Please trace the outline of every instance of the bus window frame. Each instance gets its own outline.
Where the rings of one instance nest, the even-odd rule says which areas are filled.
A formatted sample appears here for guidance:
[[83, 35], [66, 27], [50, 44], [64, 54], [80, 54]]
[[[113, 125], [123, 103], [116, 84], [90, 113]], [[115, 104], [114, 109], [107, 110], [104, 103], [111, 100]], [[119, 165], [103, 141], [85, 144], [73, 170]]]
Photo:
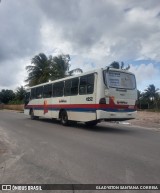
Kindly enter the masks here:
[[[64, 96], [77, 96], [79, 93], [79, 77], [74, 77], [76, 78], [70, 78], [72, 79], [65, 80], [64, 89]], [[73, 87], [73, 81], [77, 80], [75, 81], [77, 81], [77, 86], [75, 87], [76, 86]], [[70, 82], [70, 87], [66, 87], [66, 82]], [[75, 93], [73, 93], [73, 88], [78, 88], [77, 89], [77, 92]], [[66, 93], [66, 88], [70, 89], [68, 93]]]
[[[58, 81], [60, 82], [56, 82], [52, 84], [52, 97], [54, 98], [59, 97], [63, 97], [64, 95], [64, 81]], [[54, 86], [57, 84], [61, 84], [59, 83], [63, 83], [62, 93], [63, 91], [62, 95], [57, 95], [59, 96], [55, 95], [54, 94]], [[56, 88], [58, 88], [57, 86]]]
[[[90, 73], [92, 74], [83, 75], [85, 76], [80, 76], [79, 81], [79, 95], [86, 95], [93, 94], [94, 93], [95, 83], [95, 73]], [[88, 84], [89, 80], [88, 82], [88, 78], [89, 76], [93, 76], [93, 84]], [[82, 83], [81, 85], [81, 78], [86, 78], [86, 80], [87, 84], [83, 85]], [[88, 92], [88, 86], [89, 86], [92, 85], [92, 92]], [[85, 93], [80, 92], [81, 87], [84, 87]]]
[[[36, 87], [32, 88], [31, 87], [31, 91], [30, 98], [31, 100], [36, 99]], [[34, 91], [34, 92], [33, 93], [33, 91]], [[34, 94], [34, 95], [33, 96], [33, 94]]]
[[[43, 86], [39, 86], [37, 87], [36, 88], [36, 97], [35, 95], [36, 98], [34, 99], [39, 99], [43, 98]], [[40, 89], [41, 92], [39, 93], [37, 93], [37, 89], [38, 91]]]
[[[43, 98], [52, 98], [53, 96], [53, 85], [54, 84], [50, 83], [43, 86]], [[46, 87], [48, 87], [51, 86], [51, 94], [49, 96], [49, 93], [47, 97], [45, 96], [44, 95], [44, 91]], [[45, 92], [45, 94], [46, 94], [46, 93]]]

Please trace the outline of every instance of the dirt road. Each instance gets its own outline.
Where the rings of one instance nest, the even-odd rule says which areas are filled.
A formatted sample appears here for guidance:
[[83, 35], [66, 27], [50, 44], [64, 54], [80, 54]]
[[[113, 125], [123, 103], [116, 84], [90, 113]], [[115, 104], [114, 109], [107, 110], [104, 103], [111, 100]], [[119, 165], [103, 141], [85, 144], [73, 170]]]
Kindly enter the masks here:
[[136, 119], [128, 121], [131, 125], [135, 126], [139, 126], [149, 128], [153, 128], [160, 129], [160, 113], [155, 112], [139, 111], [138, 110]]

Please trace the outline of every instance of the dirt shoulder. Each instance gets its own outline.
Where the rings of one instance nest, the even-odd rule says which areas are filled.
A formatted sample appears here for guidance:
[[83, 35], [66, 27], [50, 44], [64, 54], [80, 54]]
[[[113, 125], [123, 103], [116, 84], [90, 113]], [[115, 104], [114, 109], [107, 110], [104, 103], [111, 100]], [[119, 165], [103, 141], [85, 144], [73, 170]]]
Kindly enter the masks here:
[[149, 128], [153, 128], [160, 129], [160, 113], [155, 112], [139, 111], [137, 113], [136, 119], [128, 121], [131, 125], [144, 127]]

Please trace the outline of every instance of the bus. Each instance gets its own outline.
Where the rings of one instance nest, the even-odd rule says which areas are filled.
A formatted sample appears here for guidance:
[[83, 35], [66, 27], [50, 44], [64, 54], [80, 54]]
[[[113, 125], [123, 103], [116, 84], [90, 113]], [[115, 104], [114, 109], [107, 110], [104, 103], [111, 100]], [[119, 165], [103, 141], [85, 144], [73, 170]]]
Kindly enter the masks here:
[[136, 115], [136, 108], [137, 92], [135, 75], [132, 73], [125, 70], [108, 67], [104, 68], [101, 68], [77, 75], [68, 77], [61, 79], [41, 84], [28, 88], [25, 99], [24, 113], [27, 115], [30, 115], [31, 119], [36, 119], [40, 117], [44, 117], [48, 118], [59, 119], [63, 125], [67, 125], [73, 122], [83, 122], [89, 126], [93, 126], [102, 121], [123, 121], [127, 120], [134, 119]]

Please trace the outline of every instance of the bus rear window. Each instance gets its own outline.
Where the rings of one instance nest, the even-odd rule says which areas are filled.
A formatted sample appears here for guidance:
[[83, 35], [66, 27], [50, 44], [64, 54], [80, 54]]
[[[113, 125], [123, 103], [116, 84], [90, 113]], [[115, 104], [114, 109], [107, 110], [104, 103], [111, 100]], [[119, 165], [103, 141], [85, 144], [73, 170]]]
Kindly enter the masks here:
[[131, 89], [135, 89], [136, 87], [136, 83], [135, 76], [132, 74], [127, 73], [125, 72], [109, 71], [110, 72], [104, 71], [104, 78], [105, 84], [109, 87], [114, 88]]

